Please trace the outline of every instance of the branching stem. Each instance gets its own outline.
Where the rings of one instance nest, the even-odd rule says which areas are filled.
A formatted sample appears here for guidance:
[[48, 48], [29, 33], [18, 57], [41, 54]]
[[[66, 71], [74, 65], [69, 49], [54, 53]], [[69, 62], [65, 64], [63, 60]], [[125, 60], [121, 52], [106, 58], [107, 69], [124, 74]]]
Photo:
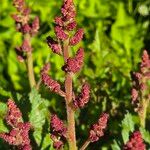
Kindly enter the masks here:
[[[72, 99], [72, 74], [70, 73], [66, 73], [65, 80], [65, 88], [66, 96], [65, 98], [66, 102], [66, 106], [67, 116], [68, 134], [67, 134], [68, 136], [69, 150], [77, 150], [76, 143], [75, 125], [75, 122], [74, 111], [71, 106], [70, 103], [71, 105]], [[69, 42], [68, 40], [64, 42], [63, 50], [64, 58], [65, 63], [69, 57]]]

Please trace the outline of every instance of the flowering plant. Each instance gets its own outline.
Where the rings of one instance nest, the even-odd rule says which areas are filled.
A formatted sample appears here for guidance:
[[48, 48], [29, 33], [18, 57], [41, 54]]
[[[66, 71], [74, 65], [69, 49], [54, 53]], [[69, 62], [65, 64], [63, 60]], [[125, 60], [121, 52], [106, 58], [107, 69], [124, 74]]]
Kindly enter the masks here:
[[[29, 83], [32, 92], [29, 95], [30, 104], [31, 108], [27, 109], [25, 114], [21, 113], [22, 108], [17, 106], [18, 102], [8, 98], [7, 103], [7, 112], [4, 118], [4, 120], [10, 129], [4, 132], [0, 132], [0, 138], [2, 139], [14, 148], [25, 150], [38, 149], [46, 149], [52, 147], [55, 149], [84, 150], [88, 148], [92, 143], [100, 141], [106, 138], [105, 131], [109, 126], [109, 119], [113, 116], [113, 112], [110, 116], [107, 112], [100, 111], [102, 112], [97, 121], [89, 126], [88, 135], [86, 135], [86, 139], [83, 143], [83, 140], [79, 141], [77, 137], [78, 132], [77, 125], [81, 126], [76, 120], [79, 111], [80, 111], [88, 105], [92, 92], [90, 84], [87, 82], [81, 82], [81, 90], [77, 95], [74, 86], [74, 77], [83, 69], [84, 63], [85, 52], [83, 47], [80, 43], [84, 37], [85, 29], [79, 28], [76, 19], [77, 11], [73, 0], [64, 0], [61, 9], [61, 15], [54, 18], [55, 25], [54, 28], [55, 37], [47, 36], [46, 41], [53, 54], [51, 56], [56, 55], [63, 60], [63, 64], [60, 68], [64, 76], [64, 84], [55, 79], [48, 73], [51, 72], [51, 67], [50, 63], [46, 61], [40, 72], [40, 77], [37, 81], [34, 70], [33, 55], [32, 56], [33, 49], [31, 40], [38, 32], [40, 28], [38, 16], [32, 19], [31, 9], [26, 4], [24, 0], [13, 0], [13, 6], [17, 9], [17, 13], [13, 14], [12, 17], [14, 19], [17, 31], [21, 33], [23, 39], [21, 46], [15, 48], [18, 60], [21, 62], [26, 64], [27, 68]], [[147, 113], [149, 105], [149, 101], [150, 97], [149, 93], [150, 65], [150, 60], [148, 52], [145, 50], [143, 54], [139, 72], [132, 72], [132, 79], [133, 85], [131, 94], [132, 102], [138, 115], [141, 128], [135, 129], [135, 124], [127, 127], [128, 122], [133, 119], [130, 115], [126, 115], [122, 123], [122, 135], [124, 143], [120, 144], [121, 149], [128, 150], [146, 150], [147, 147], [146, 142], [148, 141], [144, 133], [148, 133], [143, 129], [146, 125]], [[48, 93], [54, 93], [64, 100], [63, 108], [66, 112], [61, 111], [66, 114], [65, 119], [61, 120], [57, 111], [57, 113], [52, 110], [49, 110], [50, 103], [46, 99], [42, 98], [40, 93], [42, 88], [42, 84], [48, 89]], [[109, 129], [109, 134], [111, 134], [111, 129]], [[118, 146], [112, 144], [112, 147]], [[133, 133], [129, 136], [130, 131]], [[23, 118], [27, 115], [27, 118]]]

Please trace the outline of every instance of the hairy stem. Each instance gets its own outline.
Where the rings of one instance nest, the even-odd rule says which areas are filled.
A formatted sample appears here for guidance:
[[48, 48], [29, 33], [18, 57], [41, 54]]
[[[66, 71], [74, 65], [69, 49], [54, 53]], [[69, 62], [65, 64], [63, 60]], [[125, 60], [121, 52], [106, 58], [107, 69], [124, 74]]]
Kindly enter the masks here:
[[27, 63], [28, 75], [30, 86], [31, 88], [35, 86], [36, 84], [34, 74], [33, 67], [33, 63], [32, 52], [27, 52]]
[[82, 147], [81, 146], [80, 150], [85, 150], [88, 146], [90, 143], [89, 139], [87, 140], [86, 140]]
[[[28, 51], [27, 54], [27, 65], [28, 75], [29, 83], [31, 88], [35, 86], [36, 86], [35, 75], [34, 77], [33, 63], [32, 51]], [[28, 42], [30, 45], [31, 47], [31, 38], [29, 34], [26, 34], [24, 37]]]
[[140, 124], [143, 128], [145, 128], [145, 124], [146, 120], [147, 110], [148, 104], [147, 100], [142, 100], [142, 107], [140, 111], [139, 110]]
[[[72, 74], [70, 73], [66, 73], [65, 82], [65, 86], [66, 98], [65, 96], [66, 102], [66, 106], [67, 116], [67, 120], [68, 128], [67, 126], [68, 132], [67, 136], [68, 135], [69, 150], [77, 150], [76, 143], [75, 127], [75, 122], [74, 111], [71, 106], [70, 103], [71, 105], [72, 99]], [[68, 41], [66, 41], [65, 40], [63, 49], [64, 57], [64, 61], [66, 62], [69, 56], [69, 50]]]

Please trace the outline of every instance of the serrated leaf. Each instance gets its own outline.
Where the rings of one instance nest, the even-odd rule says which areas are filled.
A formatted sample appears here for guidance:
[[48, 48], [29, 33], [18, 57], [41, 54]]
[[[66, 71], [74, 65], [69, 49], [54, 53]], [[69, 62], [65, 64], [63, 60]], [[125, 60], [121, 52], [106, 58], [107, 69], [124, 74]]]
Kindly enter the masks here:
[[122, 129], [122, 134], [121, 132], [124, 143], [126, 143], [128, 141], [129, 137], [129, 132], [133, 132], [134, 131], [134, 127], [135, 123], [133, 122], [133, 118], [131, 114], [128, 112], [125, 116], [123, 120], [121, 125]]
[[149, 143], [150, 145], [150, 132], [143, 128], [140, 128], [140, 131], [145, 142]]
[[32, 89], [31, 93], [29, 94], [29, 98], [31, 105], [31, 111], [29, 115], [29, 120], [33, 127], [34, 127], [34, 131], [33, 135], [38, 145], [39, 145], [41, 144], [41, 140], [45, 139], [44, 138], [43, 136], [42, 138], [43, 132], [43, 127], [46, 121], [46, 119], [48, 116], [48, 109], [49, 103], [44, 99], [43, 99], [36, 89]]

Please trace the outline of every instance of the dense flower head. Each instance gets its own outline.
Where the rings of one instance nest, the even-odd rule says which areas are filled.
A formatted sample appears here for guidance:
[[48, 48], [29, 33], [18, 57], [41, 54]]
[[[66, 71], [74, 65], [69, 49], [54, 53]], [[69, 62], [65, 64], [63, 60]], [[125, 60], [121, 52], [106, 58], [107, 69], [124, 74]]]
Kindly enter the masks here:
[[83, 48], [79, 48], [79, 49], [76, 54], [74, 58], [68, 58], [66, 63], [62, 68], [65, 72], [69, 72], [76, 73], [80, 70], [83, 64], [84, 53], [84, 49]]
[[62, 120], [60, 120], [56, 114], [53, 114], [51, 117], [50, 126], [51, 124], [51, 138], [53, 141], [53, 147], [56, 149], [60, 149], [62, 148], [64, 144], [62, 140], [60, 139], [62, 138], [66, 138], [66, 135], [67, 129]]
[[66, 136], [67, 129], [64, 124], [62, 120], [60, 120], [56, 114], [54, 114], [51, 116], [51, 120], [50, 123], [51, 121], [51, 126], [52, 132], [57, 134], [61, 136], [65, 136], [64, 137]]
[[61, 149], [62, 149], [63, 145], [64, 145], [62, 141], [58, 140], [56, 141], [54, 141], [53, 144], [54, 149], [58, 150]]
[[75, 29], [77, 25], [76, 21], [74, 21], [72, 22], [68, 24], [67, 23], [66, 30], [71, 31]]
[[60, 84], [56, 81], [51, 78], [47, 73], [42, 73], [41, 76], [41, 78], [43, 82], [50, 90], [54, 92], [59, 93], [60, 89]]
[[59, 55], [63, 54], [62, 53], [62, 51], [61, 47], [58, 42], [54, 40], [49, 36], [47, 38], [47, 42], [48, 46], [52, 49], [53, 52]]
[[89, 138], [90, 142], [94, 142], [100, 140], [98, 139], [104, 135], [104, 130], [106, 129], [109, 116], [107, 113], [102, 113], [104, 114], [101, 114], [99, 119], [97, 123], [93, 125], [92, 126], [90, 131]]
[[148, 82], [149, 80], [150, 82], [150, 58], [146, 50], [145, 49], [142, 56], [142, 60], [140, 66], [140, 70], [141, 71], [132, 73], [132, 77], [133, 85], [131, 95], [132, 100], [132, 104], [136, 105], [135, 106], [135, 110], [139, 112], [140, 112], [140, 111], [142, 107], [140, 104], [140, 102], [143, 98], [144, 99], [150, 100], [149, 94], [149, 90], [150, 88]]
[[15, 8], [16, 8], [18, 12], [17, 13], [12, 15], [12, 18], [15, 20], [16, 24], [17, 31], [24, 33], [22, 34], [27, 34], [27, 33], [31, 35], [32, 36], [36, 34], [38, 32], [39, 28], [39, 18], [37, 17], [35, 17], [31, 25], [30, 22], [30, 10], [26, 5], [25, 1], [23, 0], [13, 0], [13, 4]]
[[32, 28], [31, 33], [33, 35], [37, 34], [37, 33], [39, 29], [39, 17], [36, 16], [33, 21], [31, 25], [31, 30]]
[[76, 45], [77, 44], [82, 40], [84, 32], [83, 29], [78, 29], [74, 36], [70, 39], [70, 45]]
[[24, 150], [30, 150], [32, 149], [30, 143], [29, 135], [29, 131], [31, 127], [30, 123], [26, 122], [28, 123], [23, 123], [22, 119], [22, 115], [19, 109], [11, 99], [9, 99], [7, 103], [8, 109], [6, 117], [6, 120], [7, 124], [11, 126], [12, 128], [12, 130], [8, 133], [0, 133], [0, 138], [4, 139], [7, 142], [11, 145], [14, 145], [18, 147], [19, 149]]
[[19, 107], [18, 109], [14, 101], [10, 99], [9, 99], [7, 103], [8, 111], [7, 110], [6, 120], [7, 124], [11, 126], [11, 127], [15, 127], [18, 125], [18, 121], [19, 123], [22, 119], [22, 114], [20, 110], [19, 111]]
[[143, 141], [141, 133], [139, 131], [135, 131], [135, 133], [134, 131], [130, 137], [129, 141], [124, 145], [123, 149], [126, 150], [146, 150], [146, 146]]
[[65, 40], [69, 37], [68, 36], [65, 32], [62, 27], [58, 26], [55, 27], [55, 32], [58, 39], [63, 40]]
[[83, 108], [85, 105], [86, 104], [88, 103], [90, 95], [90, 88], [89, 84], [85, 83], [82, 87], [81, 92], [75, 99], [73, 102], [73, 103], [76, 109], [77, 108]]
[[65, 21], [70, 22], [74, 21], [76, 14], [75, 6], [74, 5], [73, 0], [65, 0], [63, 5], [62, 6], [61, 10], [62, 16], [63, 16]]
[[24, 0], [13, 0], [13, 4], [16, 8], [18, 11], [22, 11], [24, 9], [25, 5], [25, 4]]
[[148, 69], [150, 69], [150, 58], [147, 51], [145, 49], [142, 56], [141, 68], [142, 70], [140, 71], [145, 71], [143, 70], [145, 67], [146, 71]]

